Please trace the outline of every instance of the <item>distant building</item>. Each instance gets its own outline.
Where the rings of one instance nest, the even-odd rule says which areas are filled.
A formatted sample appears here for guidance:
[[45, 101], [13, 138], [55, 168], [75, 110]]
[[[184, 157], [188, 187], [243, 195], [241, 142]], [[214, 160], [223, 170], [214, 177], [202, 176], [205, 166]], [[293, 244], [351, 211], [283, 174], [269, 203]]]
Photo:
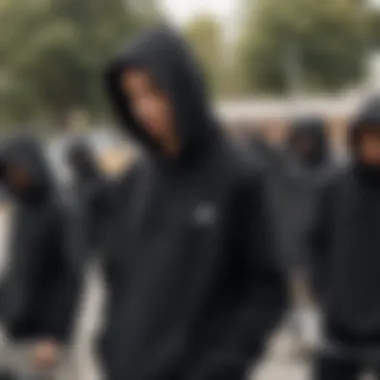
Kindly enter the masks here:
[[297, 99], [291, 98], [246, 99], [221, 101], [216, 104], [216, 111], [217, 115], [227, 122], [262, 121], [270, 119], [286, 119], [298, 115], [317, 114], [327, 118], [334, 117], [349, 117], [357, 108], [361, 103], [364, 96], [360, 93], [354, 93], [353, 95], [337, 97], [326, 96], [322, 97], [301, 97]]
[[355, 113], [365, 98], [365, 94], [357, 92], [347, 96], [326, 96], [318, 98], [304, 97], [297, 98], [251, 99], [223, 101], [216, 104], [215, 110], [217, 115], [222, 122], [232, 134], [238, 134], [242, 131], [248, 128], [264, 128], [269, 137], [280, 141], [284, 136], [291, 120], [296, 117], [308, 115], [317, 115], [325, 118], [331, 134], [331, 138], [334, 145], [340, 147], [344, 146], [346, 139], [346, 134], [347, 126], [351, 118]]

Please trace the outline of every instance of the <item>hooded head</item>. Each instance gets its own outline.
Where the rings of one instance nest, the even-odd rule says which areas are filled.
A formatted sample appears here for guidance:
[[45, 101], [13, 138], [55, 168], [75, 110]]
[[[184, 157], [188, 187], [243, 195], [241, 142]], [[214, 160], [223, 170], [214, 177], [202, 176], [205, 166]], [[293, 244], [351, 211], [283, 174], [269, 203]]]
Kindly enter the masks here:
[[4, 142], [0, 152], [0, 179], [12, 196], [19, 200], [27, 202], [47, 198], [52, 192], [54, 185], [53, 179], [42, 149], [39, 143], [33, 138], [24, 136], [10, 139]]
[[311, 167], [318, 167], [326, 162], [329, 158], [329, 146], [328, 137], [324, 120], [318, 117], [307, 117], [305, 118], [300, 118], [294, 121], [290, 128], [287, 144], [290, 151], [304, 164]]
[[83, 141], [79, 141], [72, 145], [69, 149], [67, 156], [68, 165], [72, 170], [76, 178], [83, 181], [95, 179], [99, 177], [99, 169], [96, 162], [95, 154], [90, 147], [90, 146]]
[[159, 155], [165, 155], [165, 145], [171, 140], [178, 148], [177, 157], [200, 152], [204, 146], [210, 142], [210, 138], [215, 131], [207, 96], [202, 73], [190, 48], [180, 35], [175, 31], [166, 27], [159, 27], [144, 32], [131, 42], [124, 51], [113, 60], [106, 71], [105, 79], [108, 94], [123, 128], [131, 132], [133, 136], [145, 146]]
[[369, 99], [355, 117], [349, 131], [349, 143], [354, 160], [361, 168], [374, 173], [377, 172], [380, 179], [380, 96]]

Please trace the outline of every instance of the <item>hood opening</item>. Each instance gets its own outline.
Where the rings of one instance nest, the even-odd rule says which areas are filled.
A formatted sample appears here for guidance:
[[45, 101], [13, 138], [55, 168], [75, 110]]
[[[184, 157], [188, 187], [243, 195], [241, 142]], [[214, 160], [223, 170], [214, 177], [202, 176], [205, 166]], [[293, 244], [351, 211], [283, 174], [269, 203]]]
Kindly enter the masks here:
[[[30, 137], [19, 137], [5, 141], [0, 151], [0, 181], [11, 195], [20, 200], [28, 201], [45, 197], [53, 190], [53, 178], [42, 150], [37, 141]], [[6, 181], [6, 170], [13, 165], [21, 166], [32, 179], [31, 184], [23, 192], [15, 191]]]
[[[287, 148], [294, 154], [305, 164], [309, 166], [314, 167], [322, 165], [329, 160], [330, 156], [329, 138], [325, 122], [322, 118], [316, 116], [314, 117], [310, 117], [300, 118], [294, 121], [291, 126], [287, 141]], [[304, 143], [307, 147], [301, 147]], [[304, 151], [301, 150], [305, 148]]]
[[121, 74], [126, 70], [135, 68], [144, 69], [167, 96], [173, 108], [175, 123], [181, 142], [181, 155], [198, 150], [209, 143], [215, 131], [215, 124], [207, 98], [207, 93], [202, 74], [191, 50], [187, 44], [175, 30], [165, 27], [159, 27], [147, 31], [141, 34], [129, 44], [127, 48], [110, 63], [105, 73], [105, 81], [107, 93], [113, 106], [115, 113], [123, 127], [127, 130], [145, 147], [156, 154], [163, 155], [158, 143], [147, 133], [134, 116], [127, 96], [121, 88]]
[[368, 99], [358, 113], [349, 127], [348, 138], [348, 144], [355, 159], [358, 155], [358, 145], [360, 141], [362, 135], [367, 132], [375, 132], [380, 134], [380, 96], [375, 96]]
[[360, 149], [359, 144], [364, 133], [375, 133], [380, 135], [380, 96], [373, 96], [366, 100], [349, 127], [348, 134], [348, 142], [354, 165], [355, 171], [365, 182], [378, 186], [380, 185], [380, 166], [376, 165], [369, 165], [361, 159]]
[[135, 139], [143, 145], [149, 148], [155, 152], [159, 151], [159, 144], [150, 137], [143, 129], [135, 118], [132, 111], [127, 95], [123, 90], [121, 84], [121, 78], [123, 71], [132, 68], [127, 59], [122, 59], [114, 63], [110, 66], [106, 74], [107, 93], [110, 98], [116, 116], [121, 124], [122, 128], [129, 132]]

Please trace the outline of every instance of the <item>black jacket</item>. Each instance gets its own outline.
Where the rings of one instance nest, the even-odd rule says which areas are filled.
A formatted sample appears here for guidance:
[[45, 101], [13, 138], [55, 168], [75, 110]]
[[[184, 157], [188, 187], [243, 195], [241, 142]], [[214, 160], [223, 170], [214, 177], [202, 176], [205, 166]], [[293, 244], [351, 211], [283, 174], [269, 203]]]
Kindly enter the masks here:
[[[264, 181], [266, 193], [269, 203], [269, 212], [274, 224], [275, 240], [276, 246], [277, 260], [280, 264], [282, 269], [286, 272], [299, 263], [300, 256], [295, 248], [295, 238], [292, 226], [294, 223], [294, 213], [293, 215], [294, 203], [293, 195], [294, 187], [294, 175], [291, 169], [291, 159], [288, 153], [279, 146], [271, 145], [261, 136], [255, 136], [249, 146], [249, 150], [253, 159], [261, 168], [264, 174]], [[288, 215], [292, 215], [291, 220]]]
[[[328, 138], [323, 120], [311, 117], [296, 119], [291, 126], [287, 143], [282, 153], [282, 165], [277, 165], [283, 169], [279, 174], [275, 183], [273, 196], [277, 223], [285, 268], [291, 269], [298, 268], [305, 269], [310, 266], [310, 252], [308, 248], [308, 233], [316, 217], [316, 210], [320, 187], [332, 174], [335, 169], [330, 153]], [[301, 138], [309, 141], [311, 149], [308, 154], [298, 151], [295, 142]]]
[[[329, 140], [326, 127], [325, 122], [321, 117], [313, 116], [296, 118], [291, 124], [287, 140], [287, 146], [289, 151], [304, 167], [317, 170], [327, 164], [331, 158], [329, 143]], [[302, 150], [297, 143], [301, 139], [310, 144], [309, 149]]]
[[380, 128], [379, 100], [374, 108], [371, 101], [355, 121], [350, 134], [351, 145], [353, 156], [352, 162], [344, 169], [337, 173], [322, 187], [318, 215], [311, 237], [313, 255], [314, 287], [326, 314], [326, 330], [331, 338], [347, 344], [362, 347], [374, 345], [380, 347], [380, 306], [378, 291], [380, 284], [379, 270], [380, 266], [380, 237], [378, 229], [380, 222], [380, 169], [369, 167], [363, 164], [356, 152], [356, 148], [359, 136], [367, 128]]
[[[146, 149], [146, 155], [138, 161], [120, 185], [114, 199], [116, 204], [106, 257], [109, 294], [107, 322], [101, 347], [107, 378], [112, 380], [185, 379], [242, 379], [251, 361], [260, 357], [266, 339], [278, 320], [284, 307], [285, 295], [283, 280], [273, 262], [272, 240], [260, 175], [250, 163], [226, 141], [211, 115], [200, 72], [188, 47], [176, 33], [168, 29], [160, 28], [146, 32], [136, 40], [110, 66], [105, 77], [110, 98], [124, 128], [129, 130]], [[145, 68], [168, 96], [173, 107], [182, 145], [181, 154], [175, 159], [164, 158], [159, 147], [144, 131], [133, 117], [128, 100], [120, 89], [120, 73], [124, 69], [135, 66]]]
[[276, 175], [283, 170], [284, 163], [282, 159], [282, 153], [279, 148], [267, 141], [260, 131], [257, 134], [253, 135], [250, 139], [248, 147], [253, 157], [259, 164], [264, 172], [268, 173], [271, 176]]
[[[8, 189], [15, 204], [15, 213], [11, 230], [10, 258], [8, 267], [0, 286], [0, 314], [6, 328], [14, 338], [23, 339], [47, 337], [63, 341], [68, 340], [72, 324], [73, 310], [76, 297], [78, 278], [75, 273], [71, 258], [66, 248], [67, 235], [66, 237], [68, 216], [54, 188], [53, 180], [42, 152], [37, 142], [29, 138], [22, 137], [13, 139], [5, 143], [0, 153], [0, 177], [4, 186]], [[26, 192], [16, 193], [8, 186], [5, 174], [6, 168], [14, 165], [19, 165], [26, 169], [33, 179], [33, 183]]]
[[[89, 250], [100, 250], [104, 239], [104, 231], [109, 216], [111, 191], [112, 186], [110, 182], [101, 171], [96, 161], [95, 154], [87, 143], [83, 141], [78, 141], [71, 146], [67, 154], [67, 160], [73, 174], [73, 184], [72, 188], [73, 204], [75, 219], [72, 226], [72, 232], [75, 236], [78, 244], [77, 249], [79, 255], [83, 254]], [[88, 259], [86, 255], [82, 258]]]

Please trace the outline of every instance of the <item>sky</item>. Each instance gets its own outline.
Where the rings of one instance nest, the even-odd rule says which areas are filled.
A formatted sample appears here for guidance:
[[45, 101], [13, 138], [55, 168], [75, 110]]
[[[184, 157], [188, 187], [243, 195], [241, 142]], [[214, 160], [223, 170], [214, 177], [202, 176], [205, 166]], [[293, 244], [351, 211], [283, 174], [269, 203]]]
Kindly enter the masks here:
[[[183, 25], [198, 13], [211, 13], [220, 19], [223, 23], [230, 24], [234, 22], [230, 19], [236, 17], [236, 6], [238, 2], [237, 0], [159, 0], [161, 6], [165, 12], [171, 19], [175, 23], [179, 25]], [[367, 0], [369, 3], [380, 7], [380, 0]]]
[[210, 13], [216, 16], [223, 22], [228, 22], [231, 15], [234, 11], [234, 4], [236, 4], [236, 0], [160, 0], [161, 6], [167, 15], [171, 18], [173, 22], [179, 25], [183, 25], [184, 24], [199, 13]]

